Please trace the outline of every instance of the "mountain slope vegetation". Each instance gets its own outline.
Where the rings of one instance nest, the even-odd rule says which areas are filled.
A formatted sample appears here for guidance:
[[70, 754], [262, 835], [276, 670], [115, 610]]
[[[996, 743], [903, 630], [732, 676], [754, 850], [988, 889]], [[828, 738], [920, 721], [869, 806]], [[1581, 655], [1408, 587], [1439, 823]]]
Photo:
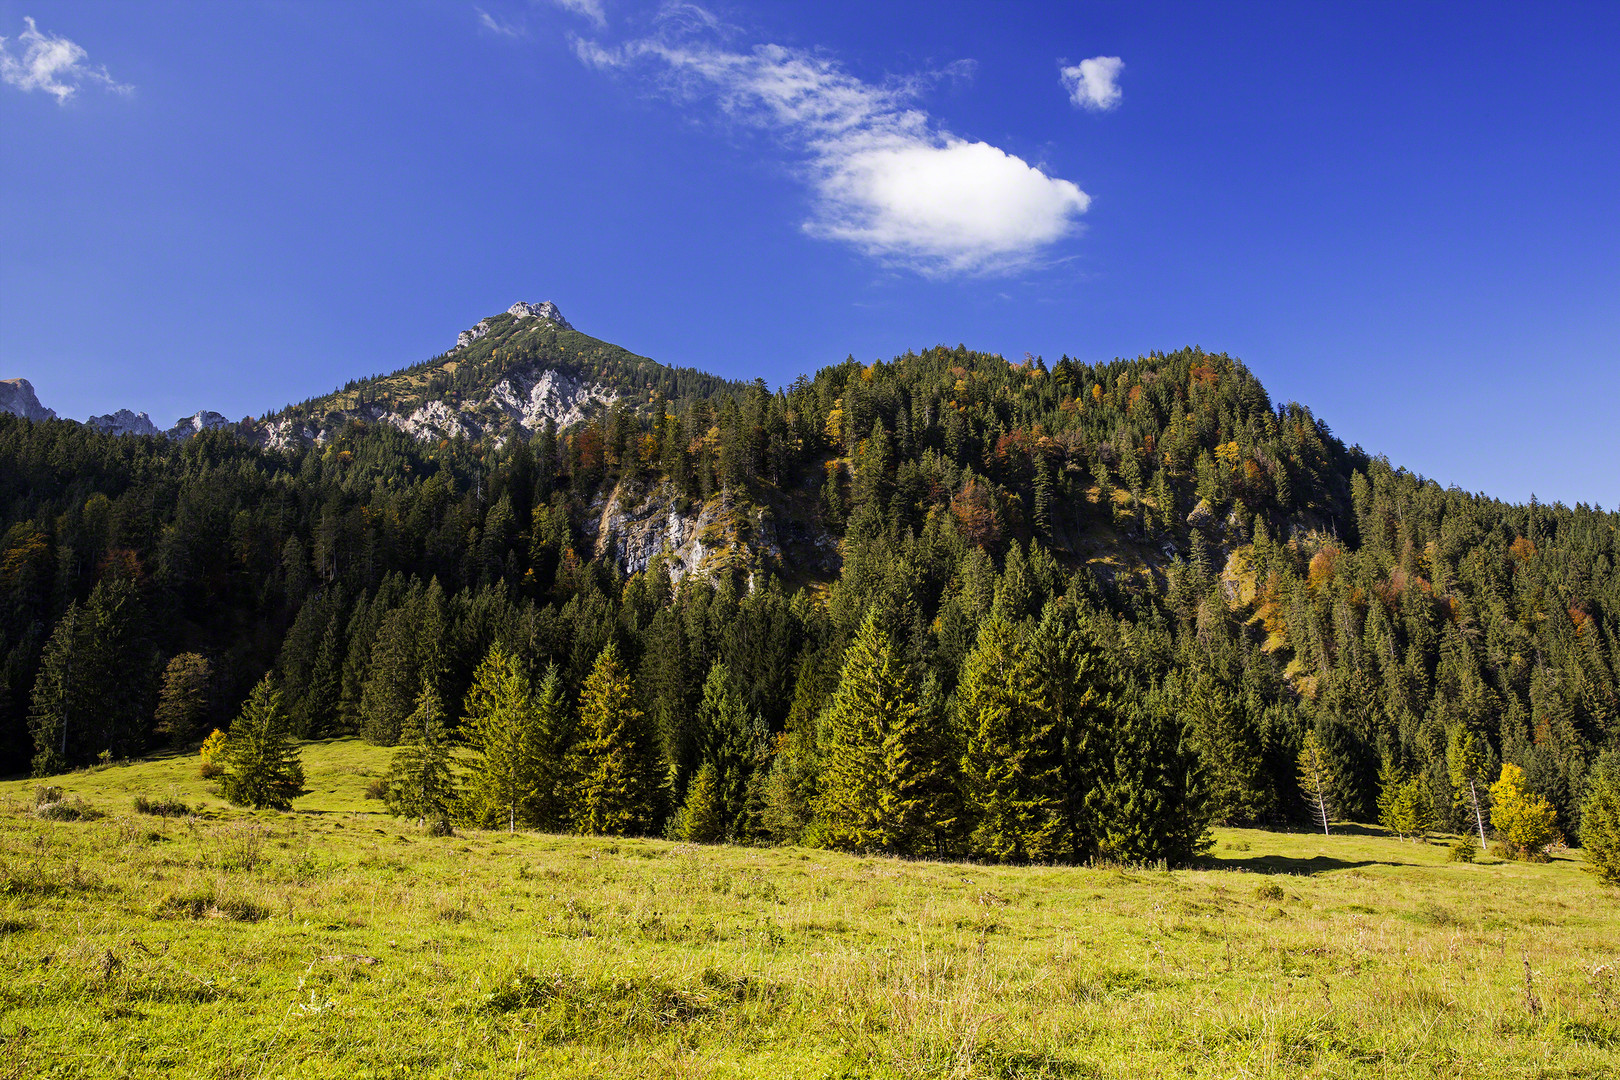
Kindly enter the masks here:
[[[225, 727], [255, 683], [272, 671], [300, 737], [354, 733], [392, 745], [425, 685], [459, 718], [476, 669], [494, 647], [519, 660], [536, 687], [554, 664], [570, 713], [609, 648], [655, 738], [661, 780], [626, 819], [655, 832], [674, 820], [718, 822], [721, 836], [1010, 859], [1188, 858], [1204, 824], [1306, 820], [1296, 761], [1308, 730], [1325, 750], [1335, 815], [1364, 821], [1375, 815], [1382, 773], [1417, 777], [1437, 823], [1463, 825], [1462, 789], [1515, 763], [1573, 840], [1589, 769], [1620, 726], [1620, 516], [1584, 506], [1513, 505], [1443, 487], [1342, 443], [1303, 405], [1275, 403], [1240, 361], [1194, 349], [1098, 364], [1003, 357], [943, 346], [869, 365], [847, 360], [775, 391], [671, 370], [567, 329], [496, 315], [484, 337], [450, 355], [288, 411], [331, 420], [321, 442], [269, 450], [222, 430], [180, 442], [106, 436], [63, 422], [0, 417], [0, 769], [50, 771], [151, 748], [163, 666], [178, 655], [204, 654], [213, 672], [206, 723]], [[421, 440], [354, 414], [366, 402], [414, 409], [552, 363], [616, 392], [582, 421], [521, 436]], [[886, 697], [858, 715], [837, 706], [841, 686], [878, 686]], [[824, 788], [830, 763], [873, 762], [838, 781], [849, 819]], [[989, 766], [1016, 751], [1026, 774], [1000, 778]]]

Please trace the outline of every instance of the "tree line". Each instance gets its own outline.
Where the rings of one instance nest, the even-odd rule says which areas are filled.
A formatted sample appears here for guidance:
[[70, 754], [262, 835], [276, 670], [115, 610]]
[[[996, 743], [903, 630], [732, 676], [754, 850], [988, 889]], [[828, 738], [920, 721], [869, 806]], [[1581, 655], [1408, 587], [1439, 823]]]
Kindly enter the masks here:
[[[354, 424], [323, 446], [272, 454], [219, 431], [183, 443], [106, 437], [68, 423], [0, 418], [0, 603], [0, 750], [10, 768], [62, 769], [223, 725], [269, 668], [299, 736], [353, 732], [387, 745], [406, 737], [424, 686], [432, 685], [449, 739], [463, 740], [474, 677], [497, 644], [538, 688], [551, 670], [575, 724], [584, 685], [611, 644], [663, 769], [651, 830], [685, 812], [691, 786], [737, 792], [743, 773], [777, 777], [772, 814], [793, 812], [810, 840], [1027, 858], [1075, 858], [1127, 848], [1106, 830], [1145, 811], [1116, 773], [1122, 745], [1185, 788], [1208, 821], [1372, 820], [1397, 788], [1451, 829], [1488, 817], [1489, 785], [1511, 763], [1574, 839], [1589, 779], [1616, 726], [1617, 515], [1588, 507], [1514, 506], [1442, 487], [1342, 444], [1302, 406], [1275, 406], [1241, 363], [1195, 350], [1103, 364], [1021, 362], [943, 347], [866, 366], [849, 360], [778, 390], [729, 384], [672, 400], [650, 385], [571, 429], [502, 444], [420, 444], [384, 427]], [[647, 497], [710, 506], [723, 493], [737, 516], [832, 537], [838, 569], [825, 575], [751, 552], [709, 577], [678, 576], [661, 560], [631, 575], [587, 528], [605, 499]], [[916, 791], [887, 823], [835, 827], [823, 787], [863, 757], [826, 752], [836, 732], [860, 728], [837, 708], [849, 656], [863, 642], [899, 682], [890, 725], [915, 733]], [[703, 758], [698, 717], [718, 665], [748, 720], [749, 769]], [[1093, 675], [1062, 682], [1043, 622], [1072, 624]], [[207, 662], [206, 679], [192, 674], [195, 721], [177, 722], [166, 669], [192, 653]], [[760, 778], [750, 812], [730, 796], [696, 817], [751, 831], [768, 801]], [[1312, 744], [1332, 783], [1308, 791], [1298, 762]]]

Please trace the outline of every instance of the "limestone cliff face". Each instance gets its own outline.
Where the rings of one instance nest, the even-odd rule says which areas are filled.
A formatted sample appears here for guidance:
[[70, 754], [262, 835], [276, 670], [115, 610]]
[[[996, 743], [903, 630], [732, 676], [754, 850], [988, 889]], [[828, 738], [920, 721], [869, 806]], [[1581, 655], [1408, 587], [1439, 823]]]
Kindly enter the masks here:
[[30, 420], [56, 419], [55, 411], [45, 407], [38, 401], [31, 383], [25, 378], [0, 380], [0, 412], [11, 413]]
[[689, 574], [743, 573], [750, 578], [761, 571], [786, 576], [809, 572], [835, 572], [841, 561], [837, 538], [773, 509], [742, 502], [726, 491], [701, 504], [684, 498], [665, 485], [631, 488], [621, 483], [609, 497], [598, 496], [586, 521], [586, 535], [594, 544], [594, 557], [613, 560], [627, 575], [646, 570], [660, 554], [665, 555], [671, 580], [678, 581]]
[[232, 422], [218, 412], [202, 410], [189, 417], [182, 418], [165, 433], [170, 439], [183, 440], [206, 430], [215, 430], [230, 426]]
[[121, 409], [114, 413], [89, 417], [86, 424], [108, 434], [145, 436], [160, 434], [159, 430], [146, 412], [135, 413], [127, 409]]

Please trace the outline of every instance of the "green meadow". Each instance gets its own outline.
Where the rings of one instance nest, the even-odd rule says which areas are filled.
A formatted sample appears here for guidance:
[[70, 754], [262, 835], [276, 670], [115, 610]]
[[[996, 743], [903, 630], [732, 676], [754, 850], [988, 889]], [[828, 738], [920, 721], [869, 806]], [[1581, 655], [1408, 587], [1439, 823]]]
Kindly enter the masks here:
[[[1620, 894], [1582, 872], [1579, 852], [1558, 852], [1549, 864], [1448, 862], [1444, 842], [1410, 843], [1352, 825], [1330, 835], [1218, 829], [1213, 853], [1198, 869], [1010, 867], [853, 857], [819, 850], [685, 845], [659, 841], [465, 831], [441, 839], [385, 814], [365, 789], [385, 768], [388, 751], [342, 739], [305, 746], [308, 793], [287, 813], [239, 811], [218, 799], [189, 755], [104, 767], [51, 780], [99, 816], [49, 821], [34, 815], [36, 781], [0, 782], [0, 1077], [324, 1077], [407, 1076], [586, 1077], [1610, 1077], [1620, 1072]], [[136, 812], [136, 797], [169, 804], [175, 816]]]

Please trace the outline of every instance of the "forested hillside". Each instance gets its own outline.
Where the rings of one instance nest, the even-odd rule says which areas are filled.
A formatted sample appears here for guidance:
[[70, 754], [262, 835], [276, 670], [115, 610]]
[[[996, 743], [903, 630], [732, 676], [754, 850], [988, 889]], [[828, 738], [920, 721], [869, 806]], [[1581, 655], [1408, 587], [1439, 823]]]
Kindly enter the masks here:
[[[1462, 825], [1466, 781], [1516, 762], [1573, 839], [1587, 768], [1620, 735], [1620, 515], [1582, 507], [1515, 506], [1441, 487], [1341, 443], [1301, 405], [1276, 405], [1240, 362], [1194, 349], [1104, 364], [1022, 362], [944, 346], [867, 366], [848, 360], [774, 393], [616, 356], [596, 359], [621, 396], [583, 423], [525, 438], [419, 441], [385, 425], [353, 421], [318, 447], [257, 449], [234, 432], [206, 432], [186, 442], [106, 436], [68, 422], [0, 417], [0, 772], [55, 772], [227, 726], [256, 682], [270, 671], [300, 736], [355, 732], [383, 745], [420, 738], [422, 695], [441, 705], [454, 740], [479, 747], [490, 724], [516, 715], [544, 776], [516, 796], [472, 790], [469, 817], [537, 825], [1023, 860], [1186, 858], [1206, 824], [1305, 820], [1295, 761], [1309, 732], [1325, 747], [1336, 815], [1367, 820], [1383, 786], [1416, 776], [1437, 820]], [[705, 523], [700, 571], [621, 541], [616, 513], [638, 507]], [[441, 396], [502, 358], [494, 331], [448, 376], [440, 366], [350, 387], [347, 394]], [[817, 562], [770, 538], [793, 534], [828, 557]]]

